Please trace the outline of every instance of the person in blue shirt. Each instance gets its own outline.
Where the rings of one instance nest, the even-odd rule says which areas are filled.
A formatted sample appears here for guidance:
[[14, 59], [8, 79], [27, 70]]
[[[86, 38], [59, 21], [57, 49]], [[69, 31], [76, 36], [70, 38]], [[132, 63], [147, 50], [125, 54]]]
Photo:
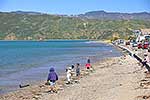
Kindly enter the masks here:
[[51, 87], [50, 88], [50, 92], [57, 92], [55, 85], [57, 80], [58, 80], [58, 75], [56, 73], [54, 68], [53, 67], [51, 68], [50, 69], [47, 81], [50, 85]]

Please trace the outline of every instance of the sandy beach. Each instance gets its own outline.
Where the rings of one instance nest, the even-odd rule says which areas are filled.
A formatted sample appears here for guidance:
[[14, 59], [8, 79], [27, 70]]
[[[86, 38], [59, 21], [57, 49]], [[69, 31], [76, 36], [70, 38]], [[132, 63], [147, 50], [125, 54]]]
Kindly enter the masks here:
[[[127, 57], [115, 57], [107, 59], [100, 61], [93, 65], [93, 66], [95, 70], [93, 73], [89, 73], [89, 75], [84, 75], [79, 81], [79, 83], [76, 83], [68, 85], [65, 84], [64, 80], [61, 79], [61, 81], [57, 82], [58, 93], [50, 93], [48, 92], [49, 88], [49, 86], [43, 84], [45, 83], [43, 82], [38, 85], [30, 86], [26, 88], [0, 96], [0, 100], [93, 100], [143, 100], [148, 100], [150, 99], [148, 95], [149, 94], [150, 94], [149, 88], [150, 90], [149, 82], [150, 84], [150, 80], [147, 76], [146, 78], [146, 73], [143, 73], [147, 70], [145, 68], [141, 69], [141, 67], [136, 59], [127, 55], [125, 56]], [[82, 73], [84, 72], [86, 71], [82, 71]]]

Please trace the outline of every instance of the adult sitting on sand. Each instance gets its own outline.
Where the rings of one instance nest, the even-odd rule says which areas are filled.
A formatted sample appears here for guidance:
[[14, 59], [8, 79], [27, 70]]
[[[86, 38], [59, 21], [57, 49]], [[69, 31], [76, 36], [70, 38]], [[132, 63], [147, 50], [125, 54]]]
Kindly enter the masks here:
[[86, 63], [85, 65], [86, 69], [90, 70], [89, 69], [91, 68], [91, 64], [90, 63]]
[[86, 63], [85, 66], [87, 70], [93, 72], [94, 70], [91, 64], [90, 63]]
[[57, 91], [55, 86], [56, 82], [58, 79], [58, 75], [56, 73], [54, 68], [52, 68], [54, 67], [50, 68], [50, 71], [48, 76], [47, 83], [51, 84], [50, 85], [50, 92], [55, 92], [56, 94]]

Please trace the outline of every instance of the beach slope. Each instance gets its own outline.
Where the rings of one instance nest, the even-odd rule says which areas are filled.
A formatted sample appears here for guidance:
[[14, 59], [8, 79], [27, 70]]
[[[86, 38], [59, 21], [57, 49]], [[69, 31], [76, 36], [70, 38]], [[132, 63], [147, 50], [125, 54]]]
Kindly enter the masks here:
[[137, 96], [140, 95], [141, 91], [136, 89], [139, 85], [138, 81], [143, 78], [144, 75], [142, 73], [140, 69], [140, 67], [135, 59], [129, 56], [126, 56], [125, 60], [123, 57], [114, 58], [105, 60], [104, 62], [100, 62], [98, 63], [94, 66], [96, 70], [95, 72], [90, 74], [90, 75], [85, 77], [80, 80], [80, 84], [75, 84], [71, 86], [70, 86], [59, 93], [54, 95], [48, 94], [42, 97], [41, 96], [41, 100], [50, 100], [48, 99], [55, 100], [132, 100], [136, 99]]

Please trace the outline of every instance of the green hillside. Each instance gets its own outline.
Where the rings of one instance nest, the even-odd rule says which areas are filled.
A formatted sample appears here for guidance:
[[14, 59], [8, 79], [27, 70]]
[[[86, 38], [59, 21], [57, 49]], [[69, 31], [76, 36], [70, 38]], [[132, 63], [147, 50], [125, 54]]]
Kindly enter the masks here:
[[41, 14], [34, 15], [30, 14], [26, 14], [6, 13], [2, 13], [1, 11], [0, 16], [0, 39], [3, 40], [32, 40], [47, 39], [112, 39], [113, 36], [117, 36], [123, 38], [128, 38], [128, 36], [132, 34], [132, 30], [136, 29], [145, 28], [150, 28], [150, 21], [138, 20], [98, 20], [82, 19], [74, 17], [57, 16], [53, 15]]

